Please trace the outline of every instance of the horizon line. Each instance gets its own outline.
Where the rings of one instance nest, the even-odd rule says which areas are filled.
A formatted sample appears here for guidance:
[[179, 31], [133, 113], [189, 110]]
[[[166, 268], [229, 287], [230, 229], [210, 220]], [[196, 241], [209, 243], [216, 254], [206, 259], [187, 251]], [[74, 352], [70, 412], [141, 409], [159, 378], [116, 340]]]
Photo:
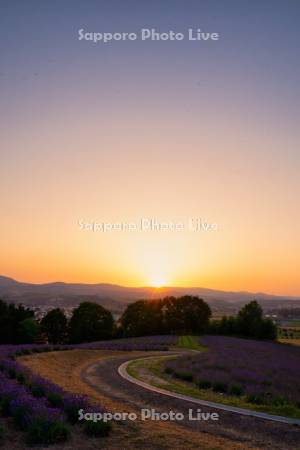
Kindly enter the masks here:
[[6, 278], [21, 284], [28, 284], [37, 286], [51, 284], [74, 284], [94, 286], [99, 285], [105, 285], [118, 287], [128, 289], [151, 289], [155, 291], [158, 291], [166, 289], [204, 289], [210, 291], [216, 291], [224, 293], [244, 294], [263, 295], [292, 299], [296, 299], [300, 300], [300, 295], [291, 295], [273, 294], [268, 292], [260, 291], [255, 292], [244, 290], [231, 290], [215, 289], [210, 287], [198, 286], [187, 286], [169, 285], [156, 287], [151, 285], [137, 286], [124, 285], [111, 282], [93, 282], [95, 283], [80, 281], [73, 282], [67, 281], [55, 281], [37, 282], [21, 281], [10, 276], [0, 274], [0, 278]]

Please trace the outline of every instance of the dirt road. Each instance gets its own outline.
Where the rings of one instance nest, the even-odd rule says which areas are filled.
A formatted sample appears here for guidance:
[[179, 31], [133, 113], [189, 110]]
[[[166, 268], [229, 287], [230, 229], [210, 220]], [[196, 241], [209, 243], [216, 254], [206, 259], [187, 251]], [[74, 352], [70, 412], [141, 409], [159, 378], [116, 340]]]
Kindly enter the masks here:
[[197, 406], [191, 403], [146, 390], [142, 387], [134, 385], [120, 376], [118, 372], [118, 367], [127, 360], [127, 356], [119, 355], [114, 358], [104, 359], [92, 364], [81, 371], [82, 381], [101, 394], [107, 396], [118, 404], [121, 412], [126, 411], [133, 411], [139, 416], [142, 408], [151, 408], [158, 412], [167, 412], [171, 411], [183, 413], [185, 419], [177, 422], [174, 426], [197, 433], [206, 433], [214, 437], [224, 438], [240, 444], [245, 448], [251, 447], [264, 449], [293, 450], [300, 447], [300, 427], [287, 424], [272, 422], [252, 417], [242, 416], [232, 413], [205, 407], [201, 407], [202, 412], [217, 412], [220, 420], [207, 422], [188, 420], [189, 410], [196, 412]]

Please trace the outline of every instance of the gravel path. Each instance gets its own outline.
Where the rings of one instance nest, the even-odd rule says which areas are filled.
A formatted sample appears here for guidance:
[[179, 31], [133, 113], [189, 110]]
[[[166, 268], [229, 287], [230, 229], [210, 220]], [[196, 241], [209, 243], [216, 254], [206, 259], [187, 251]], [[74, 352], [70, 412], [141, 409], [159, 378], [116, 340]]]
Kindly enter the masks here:
[[[201, 406], [201, 412], [218, 412], [220, 421], [191, 421], [187, 420], [189, 408], [196, 412], [198, 405], [172, 397], [167, 397], [155, 392], [147, 390], [140, 386], [134, 385], [120, 376], [118, 372], [119, 366], [128, 360], [128, 356], [118, 356], [112, 359], [103, 360], [93, 364], [84, 369], [81, 373], [82, 380], [101, 394], [107, 395], [118, 402], [122, 408], [120, 411], [134, 411], [139, 417], [141, 408], [152, 408], [159, 412], [167, 412], [171, 411], [183, 413], [186, 418], [182, 421], [177, 421], [176, 424], [192, 432], [202, 432], [232, 440], [234, 442], [244, 443], [246, 447], [265, 449], [291, 450], [300, 449], [300, 427], [293, 425], [268, 421], [254, 417], [244, 416], [203, 406]], [[150, 355], [145, 352], [145, 357]], [[141, 356], [132, 359], [141, 358]]]

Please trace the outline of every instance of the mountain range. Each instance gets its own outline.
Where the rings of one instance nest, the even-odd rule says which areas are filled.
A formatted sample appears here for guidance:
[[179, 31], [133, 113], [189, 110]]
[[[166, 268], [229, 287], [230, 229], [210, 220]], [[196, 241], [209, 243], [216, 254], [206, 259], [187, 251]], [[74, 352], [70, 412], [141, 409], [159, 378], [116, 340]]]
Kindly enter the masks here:
[[160, 288], [146, 287], [128, 287], [112, 284], [100, 283], [94, 284], [72, 283], [57, 282], [38, 284], [20, 282], [5, 276], [0, 276], [0, 298], [11, 302], [18, 303], [33, 307], [46, 305], [56, 307], [73, 307], [78, 305], [82, 301], [94, 301], [102, 305], [117, 314], [121, 313], [128, 304], [140, 299], [153, 299], [171, 295], [175, 296], [188, 295], [196, 295], [202, 298], [210, 304], [215, 310], [220, 308], [223, 310], [235, 308], [254, 299], [258, 300], [264, 308], [291, 307], [300, 306], [300, 297], [279, 296], [263, 293], [224, 291], [198, 287], [164, 287]]

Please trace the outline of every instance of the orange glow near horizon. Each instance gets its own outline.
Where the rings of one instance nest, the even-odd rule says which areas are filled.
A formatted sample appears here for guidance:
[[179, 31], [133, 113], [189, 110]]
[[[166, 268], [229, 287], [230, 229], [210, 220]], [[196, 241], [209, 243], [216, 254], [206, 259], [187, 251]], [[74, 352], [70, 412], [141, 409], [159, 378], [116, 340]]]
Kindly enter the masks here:
[[[297, 95], [288, 89], [294, 76], [297, 90], [300, 85], [293, 68], [297, 61], [296, 55], [286, 64], [286, 51], [277, 52], [278, 40], [274, 39], [274, 52], [269, 51], [256, 62], [251, 60], [262, 48], [243, 50], [245, 45], [256, 45], [260, 39], [237, 40], [225, 39], [213, 46], [188, 43], [115, 43], [111, 45], [82, 45], [67, 34], [61, 44], [35, 39], [23, 48], [41, 44], [41, 49], [25, 57], [19, 43], [23, 38], [21, 26], [14, 50], [19, 54], [14, 70], [10, 63], [12, 51], [7, 51], [7, 75], [0, 77], [4, 86], [1, 113], [0, 212], [0, 274], [24, 281], [37, 283], [57, 281], [85, 283], [110, 283], [128, 286], [163, 286], [202, 287], [231, 291], [245, 291], [300, 296], [299, 177], [300, 157]], [[154, 217], [159, 221], [187, 222], [190, 217], [218, 223], [218, 231], [80, 231], [79, 222], [130, 222]], [[277, 68], [270, 65], [273, 53], [283, 58], [281, 66], [289, 72], [277, 75]], [[45, 66], [41, 63], [43, 51], [52, 54], [43, 58]], [[66, 52], [56, 61], [55, 52]], [[39, 76], [32, 75], [41, 66]], [[244, 24], [249, 25], [248, 15]]]
[[168, 286], [168, 284], [165, 279], [162, 278], [158, 276], [158, 277], [151, 279], [149, 283], [149, 286], [153, 287], [157, 289], [159, 289], [163, 287]]

